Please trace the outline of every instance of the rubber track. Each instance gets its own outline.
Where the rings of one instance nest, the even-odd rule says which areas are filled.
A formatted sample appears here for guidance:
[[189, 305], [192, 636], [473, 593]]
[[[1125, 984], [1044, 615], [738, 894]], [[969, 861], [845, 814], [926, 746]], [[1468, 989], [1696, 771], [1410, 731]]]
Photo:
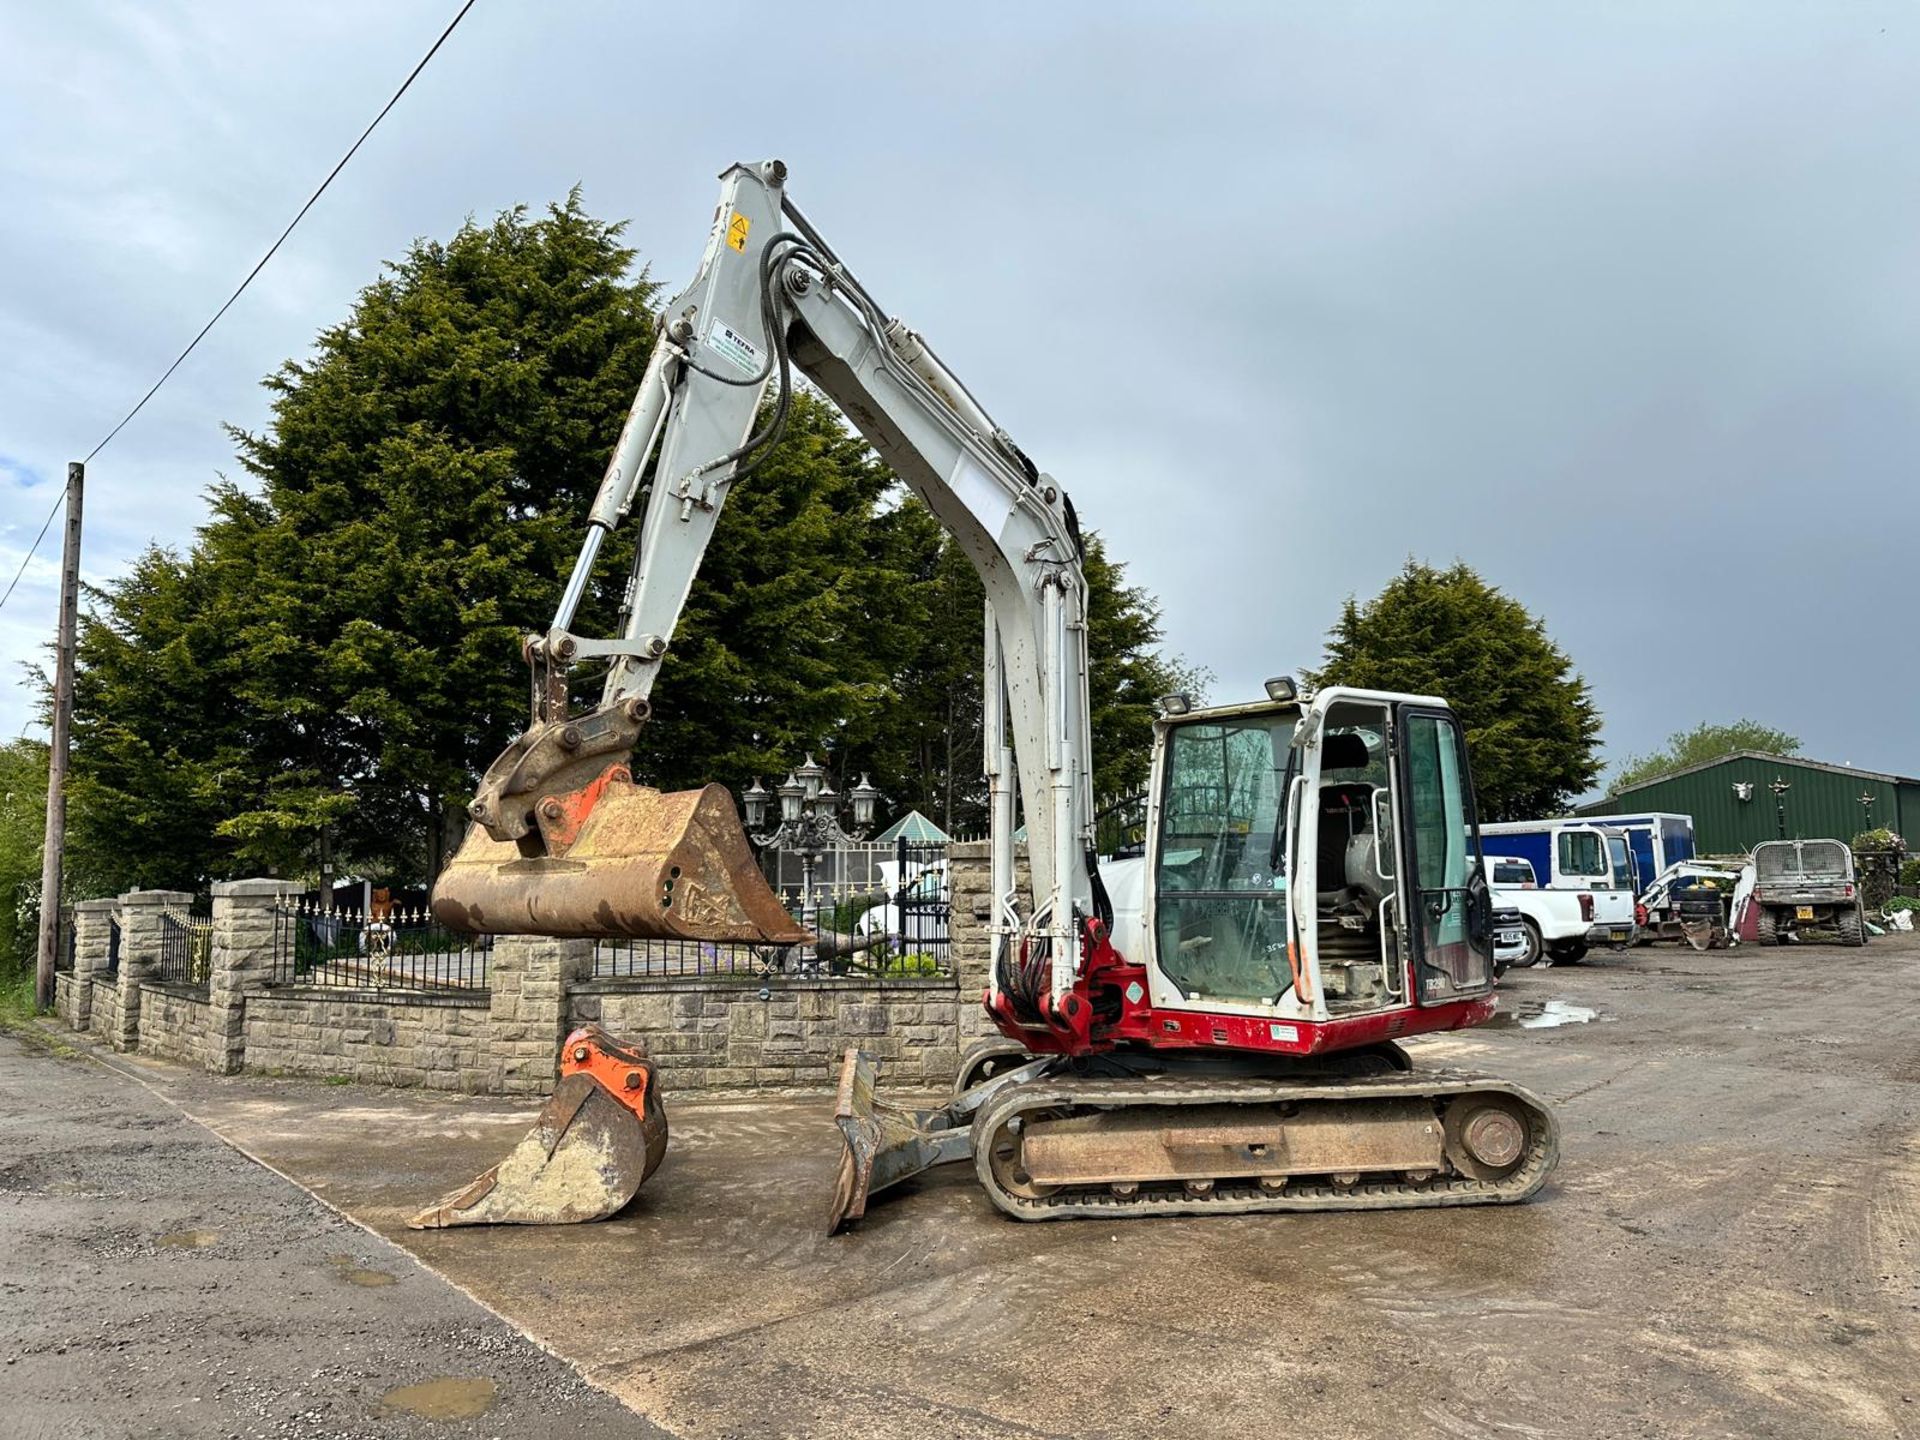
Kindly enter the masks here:
[[[1161, 1083], [1127, 1080], [1074, 1080], [1070, 1077], [1049, 1077], [1026, 1082], [992, 1099], [974, 1120], [972, 1144], [978, 1178], [996, 1207], [1018, 1219], [1124, 1218], [1139, 1215], [1227, 1215], [1326, 1210], [1378, 1210], [1522, 1202], [1536, 1192], [1559, 1162], [1559, 1125], [1549, 1106], [1526, 1089], [1497, 1077], [1463, 1072], [1425, 1071], [1406, 1074], [1303, 1081], [1214, 1080]], [[1290, 1100], [1447, 1097], [1478, 1092], [1505, 1095], [1520, 1102], [1530, 1122], [1526, 1153], [1515, 1170], [1496, 1182], [1439, 1174], [1427, 1182], [1364, 1181], [1348, 1186], [1292, 1179], [1280, 1192], [1263, 1189], [1256, 1181], [1217, 1181], [1212, 1193], [1194, 1196], [1183, 1189], [1147, 1191], [1123, 1198], [1104, 1186], [1064, 1191], [1037, 1200], [1014, 1196], [997, 1183], [990, 1166], [991, 1140], [1007, 1122], [1023, 1111], [1072, 1107], [1168, 1106], [1237, 1103], [1266, 1105]]]

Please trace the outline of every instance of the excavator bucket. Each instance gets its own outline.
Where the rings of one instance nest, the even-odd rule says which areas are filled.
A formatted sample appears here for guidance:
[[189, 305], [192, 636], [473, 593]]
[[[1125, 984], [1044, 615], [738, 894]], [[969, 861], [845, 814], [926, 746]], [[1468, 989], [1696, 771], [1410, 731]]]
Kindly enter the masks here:
[[938, 1165], [971, 1158], [971, 1117], [983, 1102], [1008, 1085], [1036, 1077], [1051, 1063], [1043, 1059], [1001, 1071], [936, 1109], [910, 1110], [878, 1100], [875, 1093], [878, 1066], [872, 1057], [854, 1047], [845, 1052], [834, 1115], [844, 1146], [826, 1229], [828, 1236], [864, 1216], [869, 1197]]
[[496, 839], [477, 822], [434, 886], [431, 910], [441, 923], [470, 933], [658, 939], [795, 945], [811, 937], [786, 911], [758, 868], [727, 791], [718, 785], [669, 794], [633, 783], [625, 767], [617, 765], [582, 790], [541, 802], [538, 840]]
[[563, 1044], [560, 1081], [527, 1134], [506, 1158], [465, 1187], [415, 1215], [408, 1223], [415, 1230], [474, 1224], [567, 1224], [606, 1218], [624, 1207], [662, 1160], [668, 1143], [667, 1121], [653, 1066], [642, 1047], [620, 1043], [591, 1024], [574, 1031]]

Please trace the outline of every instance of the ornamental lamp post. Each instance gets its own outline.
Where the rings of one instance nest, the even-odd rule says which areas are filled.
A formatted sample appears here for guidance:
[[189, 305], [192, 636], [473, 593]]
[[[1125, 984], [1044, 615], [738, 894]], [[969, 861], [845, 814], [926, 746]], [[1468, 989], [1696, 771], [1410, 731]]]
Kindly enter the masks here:
[[863, 773], [859, 782], [850, 792], [856, 829], [862, 832], [870, 829], [875, 819], [877, 803], [882, 793], [872, 785], [867, 775]]
[[1769, 784], [1768, 789], [1775, 795], [1778, 838], [1783, 840], [1787, 838], [1784, 802], [1787, 792], [1793, 787], [1777, 774], [1775, 779]]
[[1877, 797], [1873, 792], [1863, 791], [1858, 800], [1863, 807], [1865, 818], [1864, 829], [1869, 831], [1873, 829], [1873, 806]]
[[804, 787], [806, 799], [810, 802], [818, 800], [826, 777], [826, 769], [815, 761], [809, 752], [803, 762], [790, 778], [797, 778]]
[[[741, 796], [749, 837], [757, 847], [793, 850], [802, 860], [802, 923], [815, 911], [815, 876], [817, 864], [826, 853], [865, 838], [873, 822], [877, 803], [881, 796], [865, 775], [844, 800], [851, 800], [853, 831], [843, 828], [837, 816], [844, 799], [828, 782], [828, 771], [809, 755], [770, 793], [756, 780]], [[766, 831], [770, 800], [777, 797], [780, 823]]]
[[771, 795], [760, 783], [756, 776], [752, 786], [741, 794], [747, 827], [750, 831], [759, 830], [764, 826]]

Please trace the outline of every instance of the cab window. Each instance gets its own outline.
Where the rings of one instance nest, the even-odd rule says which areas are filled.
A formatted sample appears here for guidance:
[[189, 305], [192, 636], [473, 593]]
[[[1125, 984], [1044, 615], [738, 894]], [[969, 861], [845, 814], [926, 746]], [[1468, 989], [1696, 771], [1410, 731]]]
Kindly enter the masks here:
[[1272, 1000], [1292, 982], [1286, 956], [1287, 924], [1283, 865], [1286, 780], [1295, 715], [1270, 713], [1178, 725], [1169, 732], [1162, 785], [1157, 858], [1156, 938], [1160, 969], [1189, 997]]
[[1610, 866], [1601, 835], [1595, 830], [1564, 830], [1558, 835], [1558, 867], [1563, 876], [1606, 877], [1610, 875]]
[[1633, 864], [1625, 838], [1611, 835], [1607, 840], [1614, 886], [1618, 889], [1633, 889]]

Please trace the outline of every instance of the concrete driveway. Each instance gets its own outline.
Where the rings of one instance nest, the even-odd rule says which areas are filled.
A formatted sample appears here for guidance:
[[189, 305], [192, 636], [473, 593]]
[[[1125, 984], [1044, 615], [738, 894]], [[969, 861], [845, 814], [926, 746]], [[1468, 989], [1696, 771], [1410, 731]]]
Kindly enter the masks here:
[[[143, 1062], [141, 1076], [197, 1118], [403, 1247], [573, 1361], [642, 1414], [680, 1436], [980, 1436], [1306, 1433], [1345, 1436], [1920, 1436], [1920, 937], [1889, 937], [1861, 952], [1816, 946], [1699, 954], [1669, 945], [1509, 976], [1501, 1023], [1470, 1035], [1414, 1043], [1421, 1061], [1491, 1070], [1528, 1084], [1560, 1107], [1566, 1158], [1543, 1196], [1521, 1207], [1395, 1213], [1022, 1225], [994, 1213], [960, 1166], [878, 1201], [856, 1232], [829, 1240], [820, 1233], [836, 1147], [825, 1099], [668, 1102], [673, 1140], [667, 1161], [626, 1213], [594, 1227], [406, 1232], [404, 1216], [500, 1157], [533, 1112], [503, 1103], [250, 1078], [222, 1082]], [[1516, 1020], [1579, 1014], [1593, 1017], [1534, 1029]]]
[[571, 1437], [586, 1427], [608, 1439], [660, 1433], [407, 1255], [247, 1160], [149, 1091], [82, 1059], [63, 1059], [0, 1036], [0, 1434], [11, 1440], [103, 1440], [107, 1437], [273, 1437], [277, 1440], [347, 1440], [351, 1437]]

